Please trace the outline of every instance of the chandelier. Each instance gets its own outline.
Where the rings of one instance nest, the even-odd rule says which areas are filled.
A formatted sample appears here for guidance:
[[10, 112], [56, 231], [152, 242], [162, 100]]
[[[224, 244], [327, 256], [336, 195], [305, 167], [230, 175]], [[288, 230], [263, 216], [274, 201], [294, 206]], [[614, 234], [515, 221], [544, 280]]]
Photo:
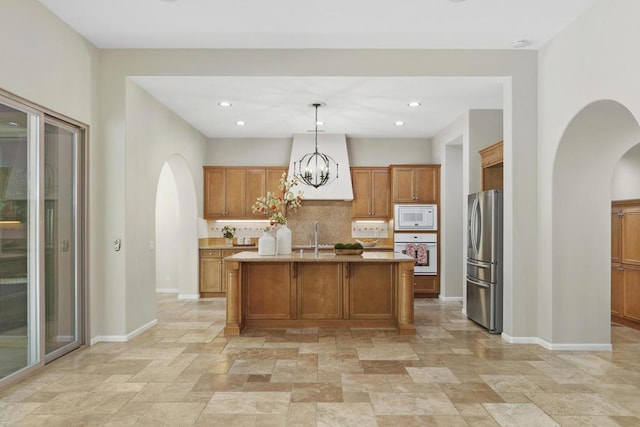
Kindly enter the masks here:
[[[323, 104], [315, 103], [311, 105], [315, 108], [315, 152], [304, 154], [300, 160], [294, 163], [294, 176], [305, 184], [316, 188], [328, 184], [338, 178], [338, 165], [333, 158], [328, 155], [318, 151], [318, 108]], [[335, 164], [335, 176], [329, 171]]]

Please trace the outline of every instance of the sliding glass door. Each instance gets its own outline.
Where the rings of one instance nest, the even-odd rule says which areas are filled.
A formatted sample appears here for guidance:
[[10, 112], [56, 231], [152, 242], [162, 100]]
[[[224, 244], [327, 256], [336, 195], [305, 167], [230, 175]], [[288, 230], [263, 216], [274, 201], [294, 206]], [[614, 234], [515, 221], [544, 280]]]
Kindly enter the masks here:
[[0, 103], [0, 379], [40, 362], [39, 341], [39, 293], [37, 272], [38, 250], [36, 235], [36, 200], [32, 196], [35, 171], [32, 161], [37, 144], [40, 116], [29, 111]]
[[83, 128], [53, 117], [36, 108], [0, 95], [0, 384], [25, 375], [29, 371], [83, 345], [84, 330], [84, 284], [83, 171]]
[[78, 206], [78, 148], [79, 133], [78, 129], [61, 122], [46, 118], [45, 122], [44, 145], [44, 258], [45, 314], [45, 346], [46, 362], [79, 346], [79, 320], [81, 305], [81, 293], [78, 287], [78, 274], [77, 249], [80, 245], [77, 240], [79, 236], [76, 206]]

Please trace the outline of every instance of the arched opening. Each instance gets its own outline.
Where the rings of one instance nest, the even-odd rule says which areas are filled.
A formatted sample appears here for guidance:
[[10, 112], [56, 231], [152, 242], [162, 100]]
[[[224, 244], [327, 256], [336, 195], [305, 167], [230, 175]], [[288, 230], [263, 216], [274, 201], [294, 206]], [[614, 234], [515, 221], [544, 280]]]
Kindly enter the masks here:
[[173, 292], [178, 293], [178, 299], [198, 299], [198, 270], [197, 203], [196, 194], [191, 172], [186, 161], [182, 156], [175, 154], [163, 164], [158, 180], [155, 211], [156, 217], [156, 260], [156, 292]]
[[610, 260], [611, 236], [610, 219], [613, 172], [619, 159], [633, 146], [640, 142], [640, 126], [629, 110], [618, 102], [607, 100], [593, 102], [579, 112], [568, 125], [561, 139], [554, 164], [553, 179], [552, 245], [551, 328], [551, 340], [559, 349], [564, 344], [587, 349], [611, 349], [610, 304]]

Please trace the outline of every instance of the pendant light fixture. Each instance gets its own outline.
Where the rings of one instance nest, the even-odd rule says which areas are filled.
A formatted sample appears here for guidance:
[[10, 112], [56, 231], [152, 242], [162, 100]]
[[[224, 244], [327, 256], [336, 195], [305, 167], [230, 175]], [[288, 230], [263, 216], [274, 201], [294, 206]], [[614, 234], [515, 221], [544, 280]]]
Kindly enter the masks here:
[[[299, 180], [305, 184], [313, 187], [318, 188], [331, 182], [338, 178], [338, 165], [333, 158], [328, 155], [318, 151], [318, 108], [323, 104], [315, 103], [311, 105], [315, 108], [315, 151], [304, 155], [300, 160], [294, 163], [294, 176]], [[331, 171], [335, 164], [335, 176]]]

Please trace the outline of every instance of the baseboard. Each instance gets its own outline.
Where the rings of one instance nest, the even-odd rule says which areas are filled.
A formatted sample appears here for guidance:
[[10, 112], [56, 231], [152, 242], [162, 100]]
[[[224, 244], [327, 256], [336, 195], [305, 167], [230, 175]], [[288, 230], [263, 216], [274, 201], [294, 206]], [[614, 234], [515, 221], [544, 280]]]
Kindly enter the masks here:
[[178, 300], [196, 300], [200, 299], [199, 294], [178, 294]]
[[503, 332], [501, 335], [502, 339], [509, 343], [516, 344], [536, 344], [548, 350], [555, 351], [612, 351], [612, 344], [583, 344], [579, 343], [563, 344], [558, 344], [550, 343], [547, 341], [538, 337], [512, 337]]
[[157, 288], [156, 291], [156, 293], [163, 294], [177, 294], [179, 293], [179, 289], [175, 288]]
[[156, 325], [158, 322], [156, 318], [150, 322], [138, 328], [130, 333], [126, 335], [102, 335], [91, 338], [91, 346], [99, 342], [127, 342], [137, 336]]
[[444, 302], [463, 302], [463, 297], [447, 297], [440, 294], [439, 299]]

